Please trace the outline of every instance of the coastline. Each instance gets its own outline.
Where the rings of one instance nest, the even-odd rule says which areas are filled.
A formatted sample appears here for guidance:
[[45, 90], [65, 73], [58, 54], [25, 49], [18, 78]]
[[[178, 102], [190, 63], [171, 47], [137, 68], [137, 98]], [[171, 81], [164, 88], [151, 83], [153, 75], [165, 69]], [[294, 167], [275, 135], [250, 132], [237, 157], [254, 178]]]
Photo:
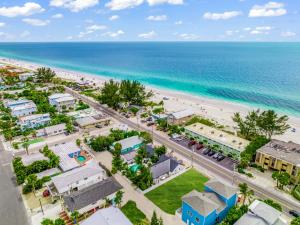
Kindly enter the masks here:
[[[152, 100], [158, 102], [162, 100], [164, 96], [170, 99], [165, 101], [164, 100], [165, 107], [168, 112], [178, 111], [187, 108], [193, 109], [195, 113], [217, 121], [219, 123], [224, 125], [233, 130], [234, 123], [231, 118], [235, 112], [240, 112], [244, 116], [248, 112], [257, 108], [239, 103], [205, 97], [168, 89], [164, 89], [145, 84], [147, 90], [152, 90], [155, 94]], [[82, 79], [96, 83], [96, 86], [101, 87], [105, 81], [112, 79], [117, 80], [117, 79], [99, 75], [97, 75], [73, 71], [49, 66], [56, 72], [57, 76], [62, 78], [76, 81], [80, 81]], [[283, 135], [276, 137], [281, 140], [288, 141], [292, 141], [300, 144], [299, 134], [300, 128], [300, 117], [289, 115], [289, 123], [291, 127], [296, 128], [296, 133], [289, 130]], [[17, 60], [8, 58], [0, 57], [0, 63], [6, 63], [32, 70], [42, 66], [47, 66], [26, 61]]]

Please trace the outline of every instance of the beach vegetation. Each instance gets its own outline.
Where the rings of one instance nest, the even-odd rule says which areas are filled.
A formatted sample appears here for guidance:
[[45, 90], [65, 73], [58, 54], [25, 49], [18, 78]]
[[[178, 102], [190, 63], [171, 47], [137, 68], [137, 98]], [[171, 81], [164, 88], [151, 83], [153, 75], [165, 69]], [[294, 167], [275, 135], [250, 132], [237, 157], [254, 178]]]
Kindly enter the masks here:
[[43, 68], [38, 68], [34, 75], [35, 75], [36, 80], [39, 82], [43, 83], [47, 83], [51, 82], [56, 75], [56, 73], [52, 70], [49, 68], [41, 67]]
[[248, 113], [248, 115], [244, 118], [241, 117], [239, 113], [235, 113], [232, 118], [234, 122], [238, 125], [240, 135], [248, 140], [252, 140], [259, 136], [264, 136], [270, 140], [274, 135], [279, 135], [285, 133], [286, 130], [290, 128], [287, 122], [289, 118], [285, 115], [280, 117], [275, 111], [271, 110], [260, 112], [260, 110], [256, 110]]

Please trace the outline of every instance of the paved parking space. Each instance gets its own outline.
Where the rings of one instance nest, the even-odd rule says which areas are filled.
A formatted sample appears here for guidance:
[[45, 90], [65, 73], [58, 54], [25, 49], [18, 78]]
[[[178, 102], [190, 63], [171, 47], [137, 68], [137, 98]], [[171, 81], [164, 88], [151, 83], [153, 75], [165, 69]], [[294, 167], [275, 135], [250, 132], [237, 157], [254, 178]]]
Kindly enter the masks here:
[[217, 161], [217, 159], [214, 159], [213, 156], [204, 155], [203, 152], [206, 148], [203, 148], [199, 150], [197, 150], [196, 145], [190, 147], [188, 144], [191, 141], [187, 138], [185, 138], [181, 140], [178, 140], [171, 138], [171, 140], [182, 146], [191, 151], [193, 151], [198, 154], [202, 156], [200, 157], [204, 157], [214, 162], [219, 165], [223, 166], [223, 167], [233, 171], [235, 166], [234, 165], [239, 163], [237, 161], [232, 159], [228, 157], [226, 157], [221, 161]]

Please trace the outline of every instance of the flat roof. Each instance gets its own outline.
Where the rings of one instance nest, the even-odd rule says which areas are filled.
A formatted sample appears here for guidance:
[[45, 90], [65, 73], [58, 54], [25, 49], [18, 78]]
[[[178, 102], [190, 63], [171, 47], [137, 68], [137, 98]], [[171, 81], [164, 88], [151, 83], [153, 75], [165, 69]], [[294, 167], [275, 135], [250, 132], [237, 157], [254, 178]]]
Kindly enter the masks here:
[[122, 212], [119, 208], [114, 207], [111, 207], [107, 208], [101, 209], [97, 211], [81, 223], [81, 225], [133, 225], [129, 220]]
[[66, 97], [72, 97], [72, 95], [68, 93], [56, 93], [51, 95], [47, 98], [52, 99], [54, 99]]
[[66, 124], [64, 123], [60, 124], [59, 124], [51, 126], [45, 127], [46, 132], [48, 133], [58, 130], [65, 130], [66, 128]]
[[213, 179], [206, 182], [205, 185], [206, 186], [213, 190], [217, 193], [224, 197], [229, 198], [231, 197], [238, 192], [238, 189], [230, 185], [228, 185], [215, 179]]
[[293, 142], [286, 142], [274, 139], [271, 140], [271, 141], [257, 150], [257, 152], [258, 152], [269, 155], [275, 158], [283, 160], [287, 162], [289, 162], [299, 167], [300, 167], [300, 144], [297, 144]]
[[212, 127], [210, 127], [200, 123], [195, 123], [185, 127], [185, 129], [192, 132], [196, 134], [204, 137], [217, 142], [224, 145], [237, 150], [241, 152], [244, 151], [247, 146], [250, 142], [247, 140], [217, 129]]
[[118, 143], [122, 145], [122, 149], [126, 149], [142, 143], [143, 141], [143, 139], [136, 135], [137, 136], [133, 136], [119, 141], [113, 143], [114, 146], [117, 142]]
[[37, 152], [32, 154], [27, 155], [23, 155], [21, 156], [23, 164], [25, 165], [23, 166], [28, 166], [34, 162], [36, 161], [43, 160], [47, 160], [49, 159], [42, 154], [43, 153]]
[[89, 107], [91, 108], [89, 108], [82, 110], [75, 111], [67, 113], [68, 116], [71, 116], [75, 118], [75, 119], [87, 117], [92, 116], [102, 115], [103, 114], [99, 111], [95, 110], [96, 109]]
[[67, 97], [63, 97], [55, 99], [56, 102], [61, 102], [72, 101], [76, 99], [72, 96], [65, 96]]
[[55, 174], [57, 174], [61, 172], [58, 168], [52, 168], [47, 170], [46, 170], [36, 174], [38, 179], [40, 179], [46, 176], [51, 176]]
[[194, 115], [194, 111], [191, 109], [187, 109], [183, 110], [171, 113], [172, 117], [173, 115], [175, 119], [180, 119]]
[[50, 119], [50, 114], [48, 113], [44, 114], [35, 114], [21, 117], [18, 119], [22, 122], [28, 120], [33, 120], [38, 119], [42, 117], [47, 117], [47, 118], [49, 117]]
[[75, 120], [78, 125], [82, 127], [95, 124], [101, 121], [99, 120], [97, 120], [91, 116], [87, 116], [89, 117], [79, 118]]

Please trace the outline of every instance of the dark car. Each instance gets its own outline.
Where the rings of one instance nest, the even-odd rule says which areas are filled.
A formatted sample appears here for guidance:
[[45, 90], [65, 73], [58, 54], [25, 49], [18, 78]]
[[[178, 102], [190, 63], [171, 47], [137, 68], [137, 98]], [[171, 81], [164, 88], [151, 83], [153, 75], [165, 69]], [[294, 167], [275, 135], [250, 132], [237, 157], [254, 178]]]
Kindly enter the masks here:
[[203, 148], [203, 145], [201, 144], [197, 144], [196, 149], [199, 150]]
[[219, 162], [225, 159], [225, 156], [221, 154], [220, 153], [217, 159], [218, 162], [219, 160]]
[[291, 210], [290, 209], [289, 214], [295, 217], [300, 217], [300, 212], [299, 212], [295, 210]]
[[217, 153], [213, 155], [213, 159], [217, 159], [219, 155], [219, 153]]
[[192, 140], [188, 143], [188, 146], [192, 146], [196, 144], [196, 141]]
[[208, 149], [205, 149], [203, 152], [204, 155], [206, 155], [212, 150]]
[[208, 154], [208, 156], [212, 156], [217, 153], [211, 150]]

